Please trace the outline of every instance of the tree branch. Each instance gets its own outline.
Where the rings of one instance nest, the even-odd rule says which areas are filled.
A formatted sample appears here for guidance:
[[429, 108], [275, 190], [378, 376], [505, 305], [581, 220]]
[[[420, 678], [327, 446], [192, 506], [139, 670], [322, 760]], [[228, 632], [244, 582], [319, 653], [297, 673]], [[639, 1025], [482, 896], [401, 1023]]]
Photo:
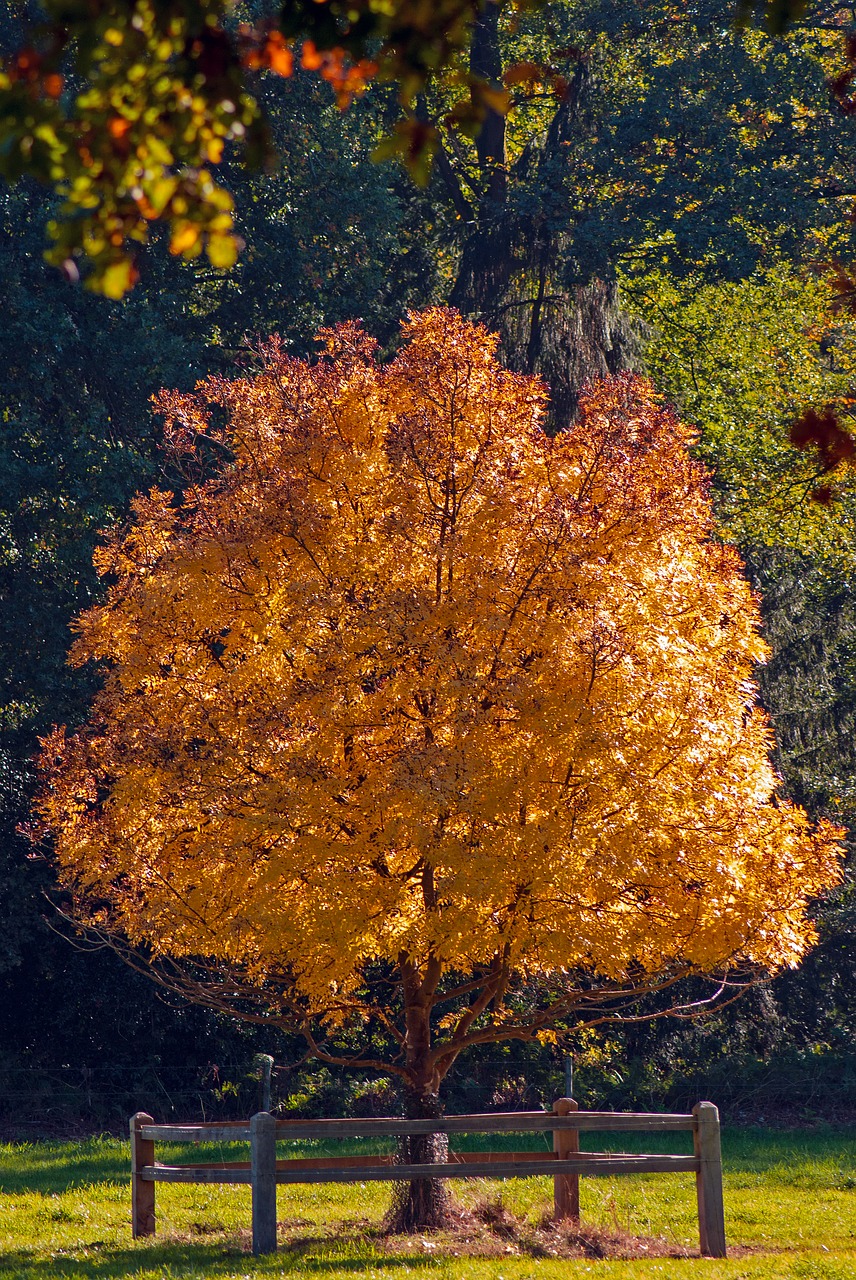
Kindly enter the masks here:
[[467, 225], [475, 222], [475, 211], [464, 193], [457, 175], [446, 151], [442, 139], [438, 136], [438, 144], [435, 160], [438, 171], [447, 188], [456, 212]]

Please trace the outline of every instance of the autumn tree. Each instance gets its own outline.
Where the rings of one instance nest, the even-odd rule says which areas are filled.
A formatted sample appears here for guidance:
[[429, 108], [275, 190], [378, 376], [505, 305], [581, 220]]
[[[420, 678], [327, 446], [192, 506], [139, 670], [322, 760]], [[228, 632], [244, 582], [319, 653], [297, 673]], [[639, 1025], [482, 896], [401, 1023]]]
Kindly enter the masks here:
[[[107, 598], [80, 617], [73, 661], [100, 664], [105, 679], [88, 723], [73, 736], [58, 728], [44, 743], [40, 830], [53, 835], [60, 874], [83, 924], [148, 952], [197, 998], [247, 1017], [298, 1027], [320, 1059], [392, 1073], [405, 1084], [412, 1114], [435, 1114], [441, 1080], [469, 1046], [548, 1036], [557, 1025], [614, 1016], [642, 993], [703, 972], [727, 981], [796, 963], [813, 939], [805, 901], [837, 879], [837, 829], [777, 798], [768, 720], [755, 704], [752, 668], [765, 654], [755, 603], [735, 553], [712, 539], [706, 474], [686, 453], [692, 436], [641, 382], [625, 375], [590, 393], [577, 426], [553, 440], [540, 429], [545, 397], [539, 381], [501, 368], [494, 336], [441, 308], [410, 318], [397, 359], [379, 365], [370, 339], [353, 323], [325, 333], [326, 352], [314, 365], [291, 358], [271, 340], [258, 373], [237, 380], [209, 379], [192, 395], [165, 392], [158, 403], [182, 487], [138, 497], [132, 522], [97, 553]], [[364, 1054], [336, 1050], [338, 1032], [361, 1026]], [[432, 1207], [411, 1198], [411, 1221], [425, 1221]]]

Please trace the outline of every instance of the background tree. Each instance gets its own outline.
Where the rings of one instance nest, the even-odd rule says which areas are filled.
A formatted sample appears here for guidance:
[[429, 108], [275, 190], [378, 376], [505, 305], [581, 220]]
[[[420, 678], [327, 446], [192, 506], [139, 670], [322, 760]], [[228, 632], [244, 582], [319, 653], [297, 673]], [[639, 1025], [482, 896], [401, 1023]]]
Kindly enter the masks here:
[[314, 349], [314, 335], [321, 327], [368, 314], [384, 345], [397, 341], [400, 321], [409, 306], [427, 304], [443, 296], [444, 252], [432, 224], [443, 222], [443, 211], [435, 209], [396, 161], [378, 163], [371, 158], [394, 102], [380, 90], [353, 103], [347, 112], [341, 112], [330, 89], [308, 72], [297, 72], [290, 78], [269, 78], [262, 98], [278, 160], [264, 172], [250, 172], [237, 162], [227, 165], [227, 180], [236, 197], [238, 229], [247, 247], [230, 272], [196, 270], [210, 330], [228, 350], [250, 355], [246, 341], [277, 332], [292, 352], [303, 355]]
[[[397, 360], [379, 367], [370, 341], [354, 325], [326, 334], [328, 357], [310, 367], [269, 344], [262, 372], [242, 381], [209, 380], [196, 395], [164, 394], [160, 406], [186, 473], [183, 494], [154, 490], [135, 501], [135, 523], [98, 554], [100, 569], [114, 579], [105, 603], [80, 618], [75, 658], [107, 665], [89, 724], [71, 738], [59, 729], [45, 742], [41, 813], [82, 920], [169, 959], [212, 962], [210, 1000], [242, 1014], [299, 1026], [316, 1056], [344, 1064], [325, 1036], [351, 1024], [378, 1025], [397, 1047], [389, 1060], [360, 1055], [348, 1064], [390, 1071], [406, 1083], [412, 1113], [435, 1114], [439, 1085], [461, 1051], [475, 1045], [538, 1037], [569, 1017], [591, 1019], [688, 974], [794, 964], [813, 936], [804, 901], [836, 878], [836, 829], [774, 798], [767, 718], [753, 705], [752, 664], [763, 656], [755, 607], [732, 552], [713, 543], [704, 475], [685, 452], [690, 435], [633, 380], [618, 380], [591, 397], [579, 426], [551, 442], [537, 426], [544, 400], [538, 381], [503, 371], [495, 359], [495, 338], [441, 309], [411, 319]], [[423, 1224], [434, 1210], [415, 1184], [404, 1220]]]
[[[853, 603], [851, 555], [849, 570], [816, 556], [810, 557], [785, 547], [765, 548], [756, 545], [747, 564], [754, 585], [763, 595], [764, 630], [773, 650], [771, 661], [761, 676], [761, 695], [776, 725], [778, 748], [776, 761], [789, 795], [815, 815], [827, 815], [846, 826], [851, 834], [856, 827], [856, 795], [854, 791], [854, 716], [856, 712], [856, 620]], [[851, 1050], [856, 996], [851, 978], [856, 966], [856, 890], [852, 833], [847, 841], [849, 860], [841, 887], [825, 898], [817, 917], [821, 944], [797, 972], [782, 976], [771, 988], [783, 1029], [783, 1040], [799, 1046], [824, 1044], [845, 1055]]]
[[[133, 492], [164, 477], [160, 424], [150, 413], [150, 397], [164, 384], [189, 390], [202, 376], [252, 357], [253, 335], [278, 328], [294, 351], [305, 353], [318, 326], [372, 311], [386, 339], [397, 333], [400, 311], [432, 289], [430, 246], [413, 244], [415, 219], [397, 166], [371, 162], [372, 142], [360, 119], [367, 102], [340, 113], [331, 90], [306, 72], [270, 84], [265, 97], [282, 163], [276, 170], [250, 178], [242, 173], [240, 228], [247, 250], [230, 274], [172, 257], [156, 242], [139, 257], [140, 283], [122, 302], [108, 303], [68, 283], [42, 260], [43, 225], [51, 210], [45, 191], [29, 180], [0, 190], [0, 291], [5, 303], [0, 331], [0, 598], [4, 619], [0, 648], [0, 1040], [8, 1069], [114, 1068], [119, 1072], [154, 1061], [184, 1069], [271, 1049], [273, 1038], [250, 1044], [245, 1030], [167, 1007], [111, 954], [74, 951], [50, 928], [58, 923], [43, 897], [54, 878], [15, 830], [29, 815], [37, 737], [58, 721], [76, 724], [85, 716], [93, 686], [91, 673], [66, 666], [71, 619], [102, 591], [91, 561], [99, 530], [125, 518]], [[42, 1035], [46, 1018], [54, 1034]], [[282, 1061], [296, 1056], [285, 1046]]]
[[[104, 990], [104, 962], [73, 954], [44, 926], [44, 891], [51, 881], [43, 865], [25, 856], [30, 851], [15, 829], [27, 816], [33, 785], [33, 756], [38, 736], [59, 718], [74, 723], [83, 715], [93, 688], [91, 678], [66, 666], [70, 618], [100, 590], [91, 562], [99, 530], [126, 510], [131, 493], [156, 475], [156, 429], [145, 403], [163, 378], [188, 386], [206, 370], [187, 316], [170, 306], [180, 292], [167, 270], [159, 273], [151, 293], [140, 291], [121, 308], [108, 310], [100, 300], [70, 288], [40, 257], [45, 199], [34, 183], [0, 192], [0, 286], [5, 318], [0, 330], [0, 476], [0, 596], [4, 622], [0, 638], [0, 881], [2, 1033], [3, 1050], [19, 1065], [24, 1054], [36, 1053], [45, 1014], [51, 1013], [58, 1059], [67, 1062], [79, 1054], [88, 1062], [103, 1049], [106, 1029], [94, 1008]], [[90, 986], [86, 974], [98, 967], [101, 981]], [[42, 1011], [30, 1019], [30, 1001]], [[84, 1009], [89, 990], [93, 1005]]]
[[638, 344], [619, 313], [615, 283], [618, 270], [628, 279], [657, 269], [678, 280], [702, 274], [709, 280], [741, 280], [774, 258], [831, 258], [849, 243], [842, 219], [853, 193], [853, 122], [833, 105], [825, 80], [841, 48], [837, 11], [816, 6], [785, 41], [732, 27], [729, 6], [715, 0], [677, 7], [668, 0], [565, 0], [521, 17], [499, 1], [486, 3], [475, 25], [470, 56], [471, 72], [507, 90], [507, 109], [490, 109], [472, 142], [456, 124], [453, 100], [438, 81], [425, 96], [425, 119], [436, 131], [438, 174], [455, 209], [459, 267], [449, 300], [501, 333], [503, 357], [516, 370], [540, 373], [550, 387], [554, 427], [567, 424], [584, 381], [639, 362]]
[[[854, 549], [852, 467], [845, 457], [830, 469], [821, 452], [796, 450], [788, 435], [808, 404], [831, 407], [843, 423], [852, 416], [853, 322], [831, 282], [781, 261], [741, 282], [715, 282], [698, 275], [679, 280], [659, 271], [622, 280], [625, 305], [642, 320], [646, 334], [644, 360], [656, 385], [701, 432], [695, 452], [714, 469], [712, 494], [721, 534], [738, 547], [762, 604], [764, 633], [773, 653], [758, 674], [761, 698], [776, 727], [775, 763], [787, 794], [813, 815], [855, 825], [851, 792], [854, 631], [850, 599]], [[800, 1111], [845, 1078], [853, 1043], [853, 863], [851, 838], [844, 882], [815, 905], [820, 942], [805, 962], [702, 1026], [665, 1021], [611, 1032], [607, 1045], [581, 1047], [580, 1088], [613, 1105], [648, 1099], [651, 1089], [677, 1107], [702, 1090], [740, 1112]]]
[[852, 560], [856, 519], [853, 467], [847, 453], [832, 464], [814, 449], [800, 449], [792, 442], [792, 427], [809, 406], [830, 406], [846, 421], [852, 413], [856, 350], [853, 319], [839, 305], [832, 283], [780, 261], [741, 281], [712, 282], [696, 275], [680, 280], [661, 272], [635, 276], [623, 283], [623, 297], [646, 327], [645, 365], [656, 386], [700, 432], [696, 453], [712, 469], [716, 513], [723, 533], [745, 553], [775, 547], [818, 560], [829, 572], [846, 571]]

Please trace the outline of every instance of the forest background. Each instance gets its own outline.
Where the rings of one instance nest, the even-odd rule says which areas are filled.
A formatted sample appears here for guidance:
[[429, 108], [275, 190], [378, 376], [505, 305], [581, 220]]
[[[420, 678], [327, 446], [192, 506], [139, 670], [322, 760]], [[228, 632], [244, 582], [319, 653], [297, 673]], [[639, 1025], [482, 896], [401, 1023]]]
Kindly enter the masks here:
[[[253, 173], [227, 154], [222, 179], [234, 196], [244, 252], [232, 268], [171, 254], [161, 232], [138, 255], [139, 283], [123, 301], [108, 301], [71, 284], [41, 258], [52, 199], [30, 179], [0, 190], [0, 368], [0, 602], [0, 1115], [35, 1125], [116, 1124], [141, 1105], [160, 1115], [251, 1111], [257, 1103], [255, 1052], [275, 1056], [275, 1093], [306, 1112], [389, 1111], [389, 1085], [303, 1063], [298, 1042], [163, 1000], [155, 986], [109, 951], [70, 945], [50, 904], [51, 870], [16, 832], [28, 814], [36, 738], [53, 724], [81, 721], [93, 677], [65, 666], [71, 619], [100, 592], [90, 559], [101, 529], [125, 518], [132, 494], [159, 479], [166, 465], [149, 399], [162, 386], [189, 390], [202, 375], [253, 365], [257, 340], [277, 331], [297, 356], [312, 353], [317, 328], [359, 316], [389, 352], [406, 310], [448, 300], [497, 329], [509, 365], [544, 376], [553, 391], [553, 429], [568, 421], [585, 379], [625, 368], [642, 369], [700, 432], [698, 454], [712, 469], [721, 536], [737, 545], [762, 602], [772, 660], [758, 672], [762, 699], [775, 723], [783, 794], [855, 831], [856, 690], [856, 489], [848, 458], [828, 448], [797, 450], [788, 436], [803, 411], [830, 405], [845, 422], [855, 398], [856, 324], [841, 297], [852, 252], [856, 141], [850, 108], [828, 88], [843, 66], [849, 8], [813, 3], [783, 38], [734, 26], [731, 4], [564, 0], [523, 16], [488, 3], [471, 48], [476, 71], [511, 94], [508, 115], [489, 110], [472, 139], [455, 125], [455, 87], [448, 77], [431, 81], [418, 106], [442, 144], [425, 186], [395, 156], [375, 158], [399, 115], [395, 92], [378, 84], [341, 112], [332, 89], [307, 70], [257, 83], [278, 156], [275, 167]], [[817, 906], [820, 944], [799, 970], [781, 975], [710, 1021], [647, 1021], [568, 1041], [582, 1106], [678, 1105], [710, 1095], [733, 1115], [803, 1115], [852, 1107], [856, 1029], [853, 867], [841, 888]], [[446, 1100], [450, 1110], [545, 1100], [565, 1088], [563, 1052], [539, 1045], [473, 1051]]]

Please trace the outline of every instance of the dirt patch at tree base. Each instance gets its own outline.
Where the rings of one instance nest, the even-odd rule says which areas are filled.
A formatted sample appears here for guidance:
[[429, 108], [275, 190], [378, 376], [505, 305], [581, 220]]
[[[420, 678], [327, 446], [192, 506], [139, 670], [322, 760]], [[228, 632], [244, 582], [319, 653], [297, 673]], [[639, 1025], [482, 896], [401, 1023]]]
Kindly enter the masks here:
[[454, 1223], [442, 1230], [415, 1236], [389, 1235], [381, 1239], [390, 1253], [412, 1252], [415, 1246], [427, 1252], [453, 1256], [554, 1258], [573, 1259], [638, 1259], [650, 1257], [690, 1257], [696, 1252], [676, 1241], [661, 1237], [642, 1237], [618, 1230], [608, 1230], [594, 1225], [559, 1222], [546, 1218], [536, 1224], [514, 1215], [499, 1201], [490, 1201], [476, 1206], [472, 1211], [459, 1211]]
[[[395, 1256], [420, 1254], [439, 1257], [505, 1258], [519, 1256], [534, 1258], [599, 1259], [689, 1258], [698, 1256], [698, 1250], [663, 1236], [650, 1237], [584, 1224], [558, 1223], [547, 1217], [536, 1224], [512, 1214], [499, 1199], [477, 1204], [471, 1211], [456, 1205], [450, 1212], [448, 1224], [442, 1228], [406, 1233], [394, 1233], [369, 1223], [343, 1223], [335, 1237], [338, 1242], [361, 1240], [383, 1254]], [[322, 1243], [329, 1244], [329, 1239], [290, 1233], [298, 1223], [284, 1223], [286, 1238], [280, 1244], [281, 1252], [307, 1253]]]
[[[536, 1224], [510, 1213], [501, 1201], [489, 1201], [469, 1211], [456, 1205], [445, 1228], [411, 1233], [392, 1233], [365, 1219], [350, 1219], [320, 1227], [301, 1217], [278, 1222], [278, 1254], [307, 1259], [320, 1250], [328, 1259], [332, 1248], [348, 1255], [356, 1248], [360, 1254], [368, 1250], [373, 1260], [381, 1264], [385, 1258], [434, 1259], [466, 1257], [495, 1260], [516, 1257], [571, 1260], [642, 1260], [648, 1258], [700, 1258], [699, 1248], [666, 1236], [640, 1236], [618, 1228], [610, 1229], [588, 1224], [557, 1223], [546, 1216]], [[252, 1233], [245, 1228], [234, 1234], [218, 1226], [201, 1228], [195, 1223], [189, 1232], [165, 1232], [160, 1239], [179, 1244], [198, 1243], [200, 1235], [221, 1234], [232, 1242], [225, 1249], [226, 1256], [252, 1252]], [[796, 1249], [766, 1245], [729, 1245], [728, 1259], [795, 1253]]]

